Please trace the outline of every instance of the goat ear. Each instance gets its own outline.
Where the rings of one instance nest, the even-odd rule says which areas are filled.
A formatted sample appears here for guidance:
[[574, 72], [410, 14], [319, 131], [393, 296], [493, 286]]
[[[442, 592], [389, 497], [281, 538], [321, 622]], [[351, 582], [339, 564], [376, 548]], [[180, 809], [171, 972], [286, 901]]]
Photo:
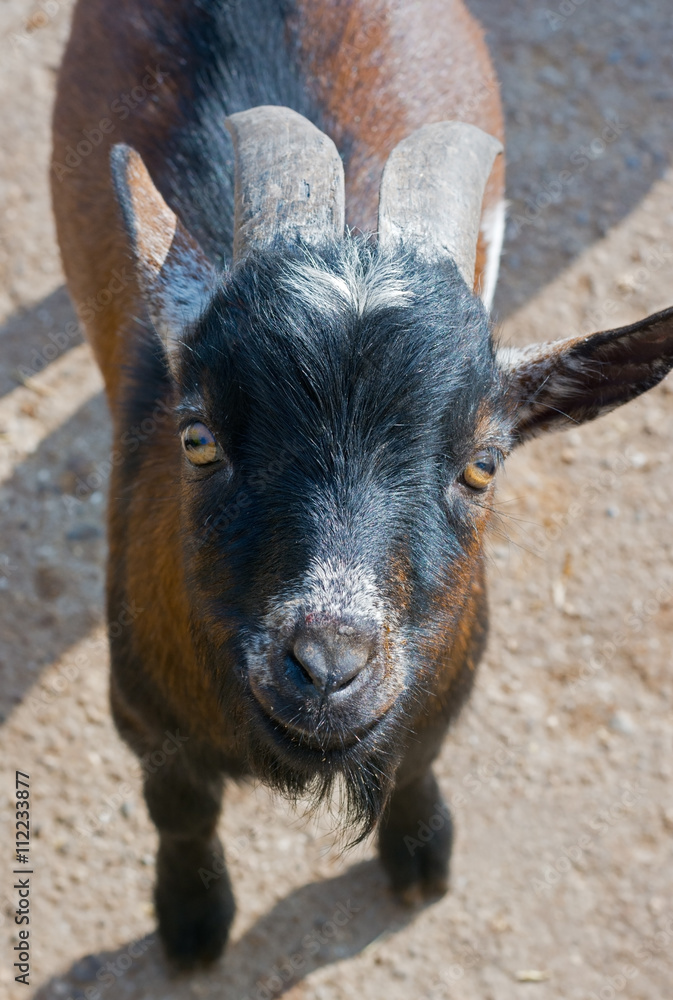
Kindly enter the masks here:
[[170, 357], [206, 308], [217, 285], [217, 273], [194, 238], [186, 230], [155, 187], [140, 155], [128, 145], [116, 144], [111, 151], [111, 173], [125, 228], [135, 259], [138, 282], [152, 320]]
[[673, 307], [624, 328], [520, 348], [501, 348], [498, 352], [498, 361], [508, 383], [510, 399], [515, 416], [515, 440], [519, 443], [547, 430], [562, 429], [593, 419], [634, 398], [659, 383], [673, 366]]

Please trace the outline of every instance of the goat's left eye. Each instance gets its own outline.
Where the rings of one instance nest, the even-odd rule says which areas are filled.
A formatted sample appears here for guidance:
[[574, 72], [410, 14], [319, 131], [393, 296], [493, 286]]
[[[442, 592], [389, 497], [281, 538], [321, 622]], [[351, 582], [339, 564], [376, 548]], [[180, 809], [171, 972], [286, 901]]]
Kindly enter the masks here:
[[462, 482], [471, 489], [477, 491], [483, 491], [490, 485], [494, 478], [497, 470], [497, 460], [491, 452], [483, 451], [476, 454], [473, 458], [471, 462], [467, 464], [462, 473]]
[[201, 466], [213, 463], [223, 458], [223, 452], [212, 433], [204, 423], [194, 422], [186, 427], [181, 434], [182, 443], [187, 457], [192, 464]]

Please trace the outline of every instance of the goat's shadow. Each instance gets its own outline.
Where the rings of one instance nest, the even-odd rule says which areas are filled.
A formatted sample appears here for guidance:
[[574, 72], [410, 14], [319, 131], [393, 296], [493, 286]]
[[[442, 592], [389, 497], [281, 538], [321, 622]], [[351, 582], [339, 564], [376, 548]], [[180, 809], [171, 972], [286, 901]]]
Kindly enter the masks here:
[[156, 933], [135, 942], [128, 942], [117, 950], [84, 956], [62, 974], [53, 978], [37, 990], [34, 1000], [89, 1000], [158, 1000], [216, 996], [222, 1000], [246, 1000], [261, 997], [268, 999], [280, 997], [315, 970], [356, 956], [413, 921], [420, 911], [399, 904], [388, 890], [384, 873], [376, 860], [357, 863], [339, 876], [306, 884], [285, 896], [236, 940], [231, 941], [222, 959], [209, 969], [185, 974], [175, 973], [166, 961]]

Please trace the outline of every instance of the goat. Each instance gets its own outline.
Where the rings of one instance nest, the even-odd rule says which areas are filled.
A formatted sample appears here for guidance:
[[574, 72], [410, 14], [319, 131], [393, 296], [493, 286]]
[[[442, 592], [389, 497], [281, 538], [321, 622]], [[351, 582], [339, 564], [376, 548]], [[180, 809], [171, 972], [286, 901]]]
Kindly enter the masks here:
[[[60, 76], [54, 117], [53, 202], [68, 287], [104, 376], [113, 424], [107, 599], [109, 621], [117, 623], [123, 605], [144, 609], [123, 628], [110, 628], [112, 713], [121, 735], [141, 758], [151, 760], [170, 731], [181, 746], [159, 767], [145, 769], [144, 794], [159, 835], [155, 898], [160, 933], [169, 957], [184, 965], [216, 958], [225, 945], [235, 906], [216, 830], [224, 778], [253, 775], [291, 796], [307, 794], [318, 803], [341, 784], [343, 829], [355, 840], [378, 826], [378, 850], [394, 890], [410, 899], [446, 890], [452, 835], [450, 822], [413, 853], [405, 844], [442, 801], [431, 767], [448, 725], [469, 693], [488, 630], [483, 545], [497, 470], [511, 449], [535, 435], [594, 418], [656, 385], [673, 365], [673, 309], [624, 328], [525, 348], [497, 349], [488, 323], [504, 227], [503, 125], [498, 86], [479, 27], [459, 1], [251, 0], [237, 4], [222, 0], [79, 0]], [[215, 864], [224, 875], [208, 887], [198, 873]], [[133, 273], [110, 292], [110, 275]]]

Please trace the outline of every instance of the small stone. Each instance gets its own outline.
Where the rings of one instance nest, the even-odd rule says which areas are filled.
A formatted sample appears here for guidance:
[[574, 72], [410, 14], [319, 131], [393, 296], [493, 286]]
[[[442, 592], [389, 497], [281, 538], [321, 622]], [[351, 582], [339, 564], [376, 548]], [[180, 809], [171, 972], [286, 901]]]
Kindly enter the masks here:
[[44, 600], [53, 600], [60, 596], [65, 588], [65, 581], [59, 570], [52, 566], [44, 565], [37, 568], [34, 574], [34, 585], [37, 596]]
[[605, 513], [607, 517], [613, 518], [617, 518], [619, 515], [619, 507], [612, 505], [606, 508]]
[[611, 745], [612, 741], [610, 732], [603, 726], [601, 726], [597, 729], [596, 733], [598, 740], [602, 746], [607, 747]]
[[609, 722], [610, 729], [625, 735], [632, 735], [635, 731], [636, 727], [630, 715], [622, 710], [618, 710], [612, 717]]
[[82, 541], [95, 539], [102, 536], [102, 529], [97, 525], [85, 522], [82, 522], [75, 525], [66, 532], [66, 539], [70, 541]]

